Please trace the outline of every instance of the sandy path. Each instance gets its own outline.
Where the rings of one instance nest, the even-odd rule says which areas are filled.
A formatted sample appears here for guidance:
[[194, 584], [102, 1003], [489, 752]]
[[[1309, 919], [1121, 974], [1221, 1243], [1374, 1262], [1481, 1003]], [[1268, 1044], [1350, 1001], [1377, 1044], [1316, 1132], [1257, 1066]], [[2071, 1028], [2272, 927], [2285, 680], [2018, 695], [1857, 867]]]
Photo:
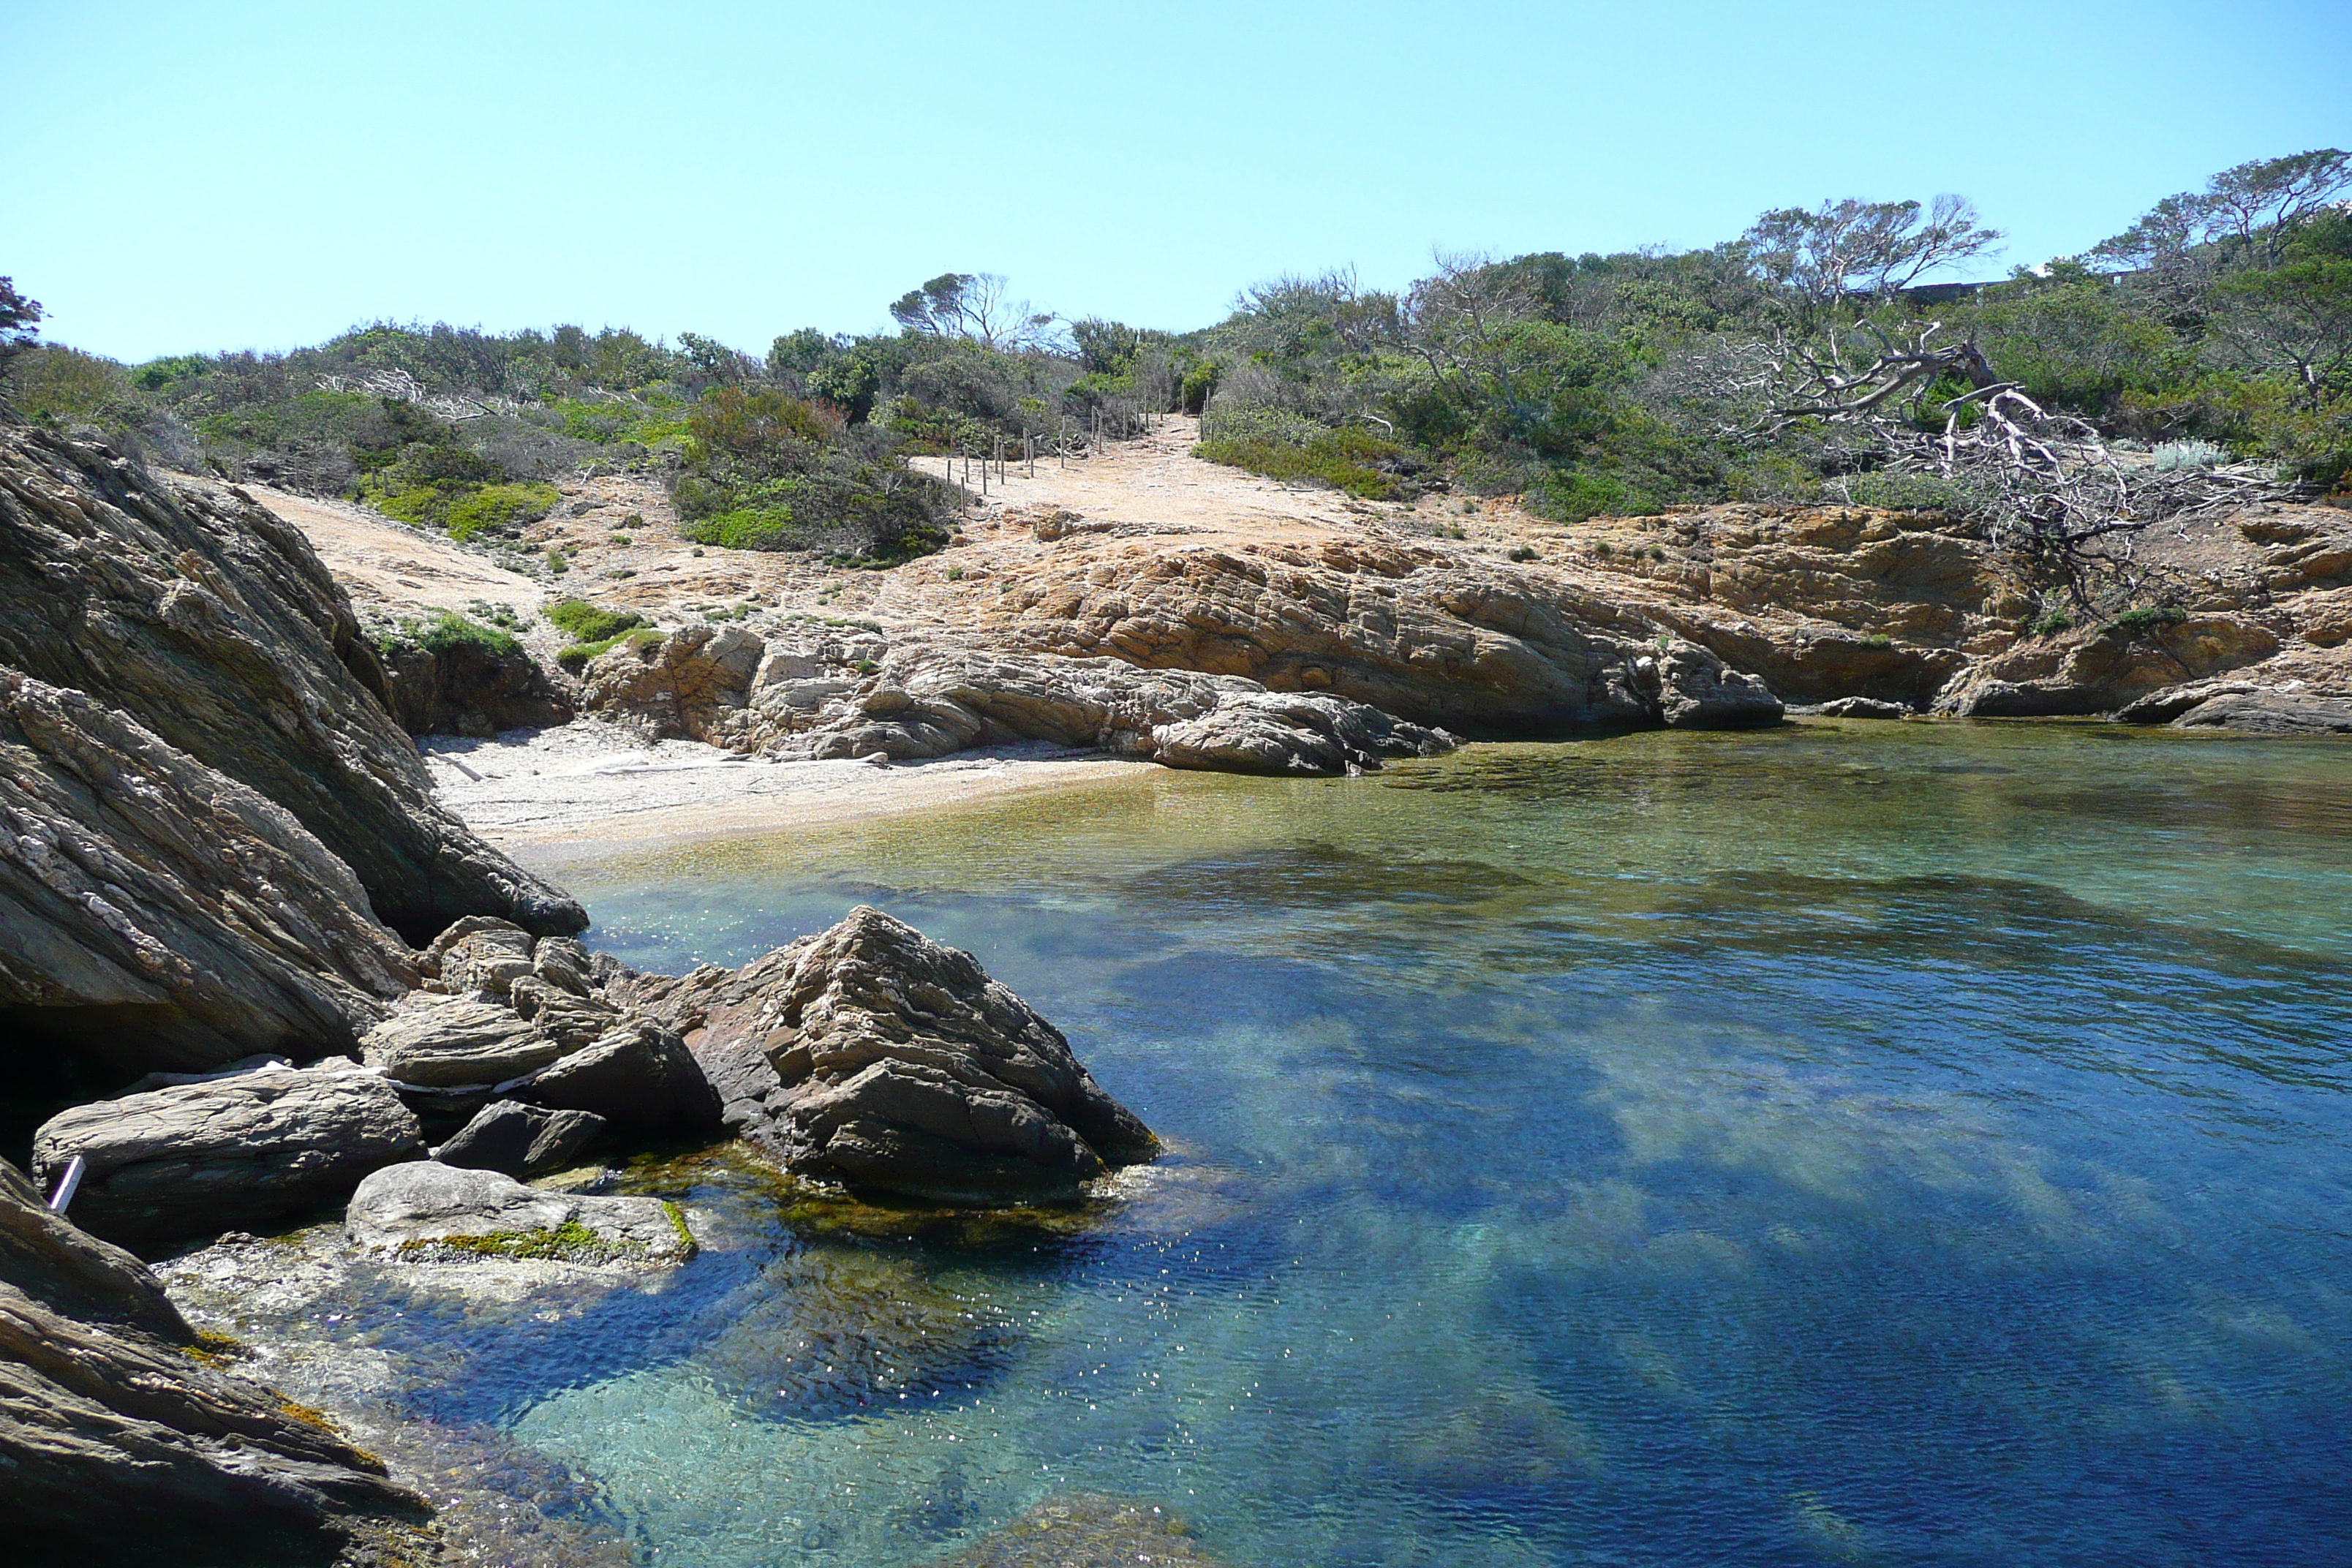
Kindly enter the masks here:
[[546, 595], [534, 580], [505, 570], [441, 537], [346, 502], [302, 497], [260, 485], [244, 486], [262, 505], [299, 528], [361, 611], [404, 616], [440, 609], [462, 610], [474, 601], [505, 605], [521, 613], [535, 612]]
[[433, 736], [419, 742], [441, 802], [501, 849], [540, 851], [531, 858], [577, 858], [623, 847], [751, 834], [774, 834], [1130, 775], [1151, 765], [1040, 745], [987, 749], [921, 763], [880, 764], [856, 761], [769, 763], [747, 760], [691, 741], [646, 744], [598, 720], [584, 720], [554, 731], [514, 731], [491, 741]]

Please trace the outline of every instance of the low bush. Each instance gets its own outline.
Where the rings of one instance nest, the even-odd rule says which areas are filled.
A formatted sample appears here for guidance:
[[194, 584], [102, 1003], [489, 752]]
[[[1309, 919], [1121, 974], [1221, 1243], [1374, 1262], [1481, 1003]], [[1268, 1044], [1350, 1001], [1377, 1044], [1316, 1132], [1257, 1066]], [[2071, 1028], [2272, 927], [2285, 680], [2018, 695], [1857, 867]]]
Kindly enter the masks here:
[[556, 504], [560, 496], [552, 486], [541, 483], [488, 485], [469, 492], [450, 505], [447, 513], [447, 532], [453, 540], [464, 542], [487, 530], [493, 531], [543, 518]]
[[429, 620], [403, 622], [396, 631], [379, 637], [379, 646], [388, 647], [403, 642], [421, 647], [437, 657], [446, 657], [467, 648], [478, 648], [498, 658], [512, 658], [521, 651], [519, 641], [507, 632], [475, 621], [457, 612], [446, 610]]
[[2135, 638], [2149, 635], [2161, 628], [2181, 624], [2187, 618], [2186, 611], [2175, 606], [2150, 606], [2132, 609], [2117, 615], [2104, 624], [2103, 631]]
[[576, 674], [594, 658], [616, 647], [625, 645], [634, 649], [642, 649], [658, 644], [664, 636], [657, 629], [641, 626], [602, 638], [577, 642], [561, 648], [557, 656], [557, 662], [569, 672]]
[[578, 644], [614, 638], [625, 632], [647, 625], [644, 616], [635, 612], [600, 606], [584, 600], [574, 599], [557, 602], [541, 611], [547, 620]]
[[1285, 482], [1322, 485], [1369, 500], [1394, 500], [1400, 491], [1391, 474], [1376, 465], [1396, 463], [1404, 451], [1397, 441], [1358, 428], [1332, 428], [1289, 411], [1260, 405], [1215, 409], [1202, 418], [1202, 439], [1194, 448], [1194, 455], [1206, 461], [1241, 468]]

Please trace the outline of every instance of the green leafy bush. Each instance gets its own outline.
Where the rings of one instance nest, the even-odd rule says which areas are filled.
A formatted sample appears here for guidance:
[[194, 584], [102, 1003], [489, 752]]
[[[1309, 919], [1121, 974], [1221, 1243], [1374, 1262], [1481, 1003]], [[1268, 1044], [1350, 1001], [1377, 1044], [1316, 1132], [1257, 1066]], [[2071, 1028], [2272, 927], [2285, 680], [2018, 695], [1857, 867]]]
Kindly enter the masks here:
[[548, 606], [541, 612], [547, 620], [578, 644], [614, 638], [625, 632], [647, 625], [645, 617], [635, 612], [603, 607], [584, 600], [572, 598]]
[[2186, 620], [2186, 611], [2175, 606], [2150, 606], [2130, 609], [2113, 617], [2100, 629], [2112, 634], [2120, 634], [2127, 637], [2136, 638], [2150, 635], [2161, 628], [2178, 625]]
[[1873, 471], [1853, 476], [1845, 481], [1847, 492], [1854, 503], [1894, 510], [1927, 511], [1948, 511], [1959, 510], [1965, 504], [1958, 489], [1951, 483], [1931, 475], [1895, 472]]
[[478, 648], [498, 658], [512, 658], [521, 651], [519, 640], [502, 629], [482, 625], [456, 611], [444, 610], [430, 619], [404, 621], [396, 631], [385, 635], [379, 642], [385, 646], [404, 642], [419, 646], [441, 658], [468, 648]]
[[1376, 465], [1394, 462], [1403, 454], [1401, 443], [1360, 428], [1333, 428], [1286, 410], [1255, 405], [1213, 410], [1202, 419], [1202, 439], [1194, 448], [1194, 455], [1209, 462], [1238, 468], [1282, 481], [1328, 486], [1365, 499], [1391, 500], [1399, 493], [1392, 477]]
[[486, 485], [456, 500], [446, 510], [447, 531], [451, 539], [463, 542], [486, 530], [493, 530], [545, 517], [560, 498], [554, 487], [542, 483]]

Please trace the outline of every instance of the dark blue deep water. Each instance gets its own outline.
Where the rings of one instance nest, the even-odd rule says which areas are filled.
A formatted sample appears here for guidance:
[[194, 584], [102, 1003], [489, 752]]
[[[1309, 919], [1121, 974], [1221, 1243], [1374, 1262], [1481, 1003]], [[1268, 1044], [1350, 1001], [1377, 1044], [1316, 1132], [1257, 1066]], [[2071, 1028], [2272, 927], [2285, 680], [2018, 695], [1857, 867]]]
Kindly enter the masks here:
[[2352, 1563], [2352, 748], [2134, 733], [2100, 726], [1805, 724], [1778, 732], [1486, 748], [1365, 780], [1286, 783], [1167, 773], [857, 828], [565, 869], [606, 947], [644, 966], [740, 962], [872, 901], [969, 950], [1061, 1026], [1100, 1080], [1167, 1137], [1174, 1152], [1078, 1226], [877, 1240], [779, 1218], [757, 1184], [707, 1183], [691, 1197], [734, 1215], [740, 1237], [690, 1264], [674, 1289], [583, 1320], [562, 1378], [484, 1371], [436, 1395], [567, 1466], [650, 1563], [885, 1565], [941, 1556], [1057, 1494], [1104, 1493], [1181, 1511], [1204, 1552], [1234, 1564], [2273, 1564]]

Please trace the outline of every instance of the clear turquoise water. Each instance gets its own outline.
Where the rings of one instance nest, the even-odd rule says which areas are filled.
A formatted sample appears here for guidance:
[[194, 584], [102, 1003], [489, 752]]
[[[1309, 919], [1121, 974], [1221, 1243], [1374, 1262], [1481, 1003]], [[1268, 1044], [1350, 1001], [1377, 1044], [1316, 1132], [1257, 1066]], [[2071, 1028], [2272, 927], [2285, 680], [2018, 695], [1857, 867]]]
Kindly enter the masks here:
[[1363, 781], [1281, 783], [1173, 773], [782, 842], [720, 846], [569, 875], [597, 917], [592, 940], [644, 966], [739, 962], [873, 901], [971, 951], [1061, 1026], [1100, 1080], [1169, 1138], [1176, 1152], [1078, 1233], [959, 1243], [795, 1235], [753, 1185], [713, 1177], [693, 1192], [725, 1234], [668, 1291], [593, 1311], [563, 1337], [495, 1343], [428, 1400], [444, 1418], [491, 1420], [572, 1468], [646, 1563], [893, 1564], [940, 1555], [1066, 1489], [1141, 1498], [1181, 1511], [1216, 1556], [1248, 1564], [2345, 1563], [2352, 1551], [2352, 749], [2053, 726], [1806, 724], [1778, 732], [1486, 748]]

